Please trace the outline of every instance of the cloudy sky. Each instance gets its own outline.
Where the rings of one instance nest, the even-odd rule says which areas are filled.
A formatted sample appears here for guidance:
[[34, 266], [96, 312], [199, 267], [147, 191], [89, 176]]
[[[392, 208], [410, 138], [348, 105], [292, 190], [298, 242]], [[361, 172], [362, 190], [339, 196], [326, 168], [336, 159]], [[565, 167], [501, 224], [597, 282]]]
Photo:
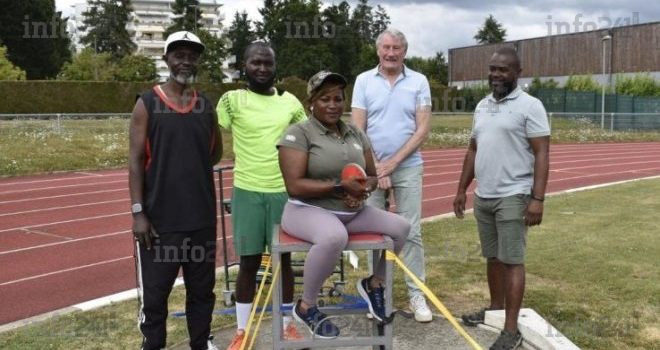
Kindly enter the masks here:
[[[405, 33], [409, 42], [408, 56], [432, 57], [436, 52], [446, 52], [450, 48], [469, 46], [476, 44], [473, 37], [488, 15], [492, 14], [507, 29], [507, 40], [514, 40], [566, 33], [566, 22], [571, 33], [594, 29], [608, 28], [619, 25], [654, 22], [660, 21], [660, 6], [657, 0], [529, 0], [525, 1], [503, 0], [496, 1], [478, 0], [420, 0], [414, 1], [370, 0], [369, 3], [374, 7], [379, 4], [385, 8], [391, 19], [391, 26], [397, 28]], [[263, 0], [220, 0], [225, 9], [225, 25], [229, 26], [235, 12], [246, 10], [250, 19], [261, 20], [257, 9], [263, 5]], [[58, 10], [70, 11], [70, 5], [82, 0], [56, 0]], [[338, 4], [340, 0], [320, 0], [327, 4]], [[357, 1], [349, 0], [352, 9]], [[561, 32], [556, 28], [561, 26]]]

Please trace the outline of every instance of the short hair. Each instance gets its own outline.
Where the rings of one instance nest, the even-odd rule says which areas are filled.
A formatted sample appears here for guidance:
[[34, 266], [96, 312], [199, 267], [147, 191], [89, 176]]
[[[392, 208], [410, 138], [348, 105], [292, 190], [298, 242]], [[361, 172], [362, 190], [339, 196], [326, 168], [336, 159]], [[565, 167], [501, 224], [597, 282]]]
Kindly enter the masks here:
[[270, 50], [272, 52], [274, 59], [275, 57], [275, 53], [270, 44], [264, 41], [255, 41], [251, 43], [245, 48], [243, 55], [243, 60], [247, 62], [247, 60], [252, 51], [258, 48], [262, 48]]
[[407, 39], [403, 33], [397, 29], [393, 28], [388, 28], [379, 34], [376, 40], [376, 47], [379, 47], [381, 45], [384, 35], [389, 35], [400, 41], [406, 51], [407, 51], [408, 45]]
[[495, 55], [500, 55], [512, 57], [514, 60], [514, 64], [518, 67], [516, 68], [521, 68], [521, 61], [517, 51], [515, 48], [507, 46], [503, 47], [500, 47], [500, 48], [496, 50]]

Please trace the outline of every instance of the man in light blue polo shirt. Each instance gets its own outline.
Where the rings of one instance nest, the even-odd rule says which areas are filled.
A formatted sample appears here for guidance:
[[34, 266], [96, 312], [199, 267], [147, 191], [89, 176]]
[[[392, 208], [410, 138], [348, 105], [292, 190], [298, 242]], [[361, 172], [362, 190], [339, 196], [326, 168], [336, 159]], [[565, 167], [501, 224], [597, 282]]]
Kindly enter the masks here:
[[[411, 231], [402, 252], [403, 262], [423, 283], [425, 279], [424, 254], [421, 232], [421, 210], [423, 162], [418, 148], [428, 136], [431, 105], [430, 87], [425, 76], [406, 67], [403, 63], [408, 47], [404, 34], [395, 29], [387, 29], [378, 36], [376, 43], [379, 65], [374, 69], [364, 72], [357, 77], [353, 90], [352, 103], [352, 122], [367, 133], [373, 147], [379, 181], [378, 190], [373, 192], [366, 204], [385, 209], [385, 190], [392, 190], [397, 207], [397, 211], [411, 222]], [[410, 305], [418, 322], [430, 322], [433, 317], [421, 290], [406, 276]]]
[[524, 293], [525, 283], [524, 259], [526, 250], [527, 227], [541, 224], [543, 204], [549, 169], [549, 140], [550, 130], [545, 110], [541, 102], [517, 87], [517, 78], [522, 70], [518, 54], [513, 48], [505, 47], [498, 50], [492, 57], [489, 64], [489, 83], [492, 93], [478, 103], [474, 115], [471, 138], [465, 158], [454, 205], [454, 212], [458, 218], [462, 218], [465, 208], [467, 189], [475, 176], [478, 182], [475, 192], [474, 215], [477, 221], [483, 256], [487, 259], [487, 277], [491, 300], [488, 307], [462, 316], [464, 323], [473, 326], [484, 322], [485, 310], [504, 309], [506, 314], [504, 329], [489, 350], [513, 350], [521, 344], [523, 338], [517, 327], [518, 317]]

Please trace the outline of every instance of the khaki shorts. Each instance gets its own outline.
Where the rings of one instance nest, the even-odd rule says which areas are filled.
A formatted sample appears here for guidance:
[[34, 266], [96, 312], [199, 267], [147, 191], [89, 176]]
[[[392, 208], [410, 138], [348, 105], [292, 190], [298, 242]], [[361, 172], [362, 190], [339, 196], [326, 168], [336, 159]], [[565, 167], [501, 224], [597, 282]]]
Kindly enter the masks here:
[[520, 194], [501, 198], [482, 198], [475, 196], [474, 205], [474, 214], [477, 221], [483, 256], [488, 259], [494, 258], [506, 264], [524, 264], [526, 249], [527, 227], [524, 222], [523, 217], [525, 213], [530, 199], [529, 195]]
[[264, 252], [266, 247], [270, 248], [272, 240], [273, 231], [280, 223], [284, 206], [288, 200], [288, 196], [286, 192], [269, 193], [255, 192], [233, 187], [231, 204], [232, 214], [232, 224], [235, 252], [239, 255], [243, 256], [260, 254]]

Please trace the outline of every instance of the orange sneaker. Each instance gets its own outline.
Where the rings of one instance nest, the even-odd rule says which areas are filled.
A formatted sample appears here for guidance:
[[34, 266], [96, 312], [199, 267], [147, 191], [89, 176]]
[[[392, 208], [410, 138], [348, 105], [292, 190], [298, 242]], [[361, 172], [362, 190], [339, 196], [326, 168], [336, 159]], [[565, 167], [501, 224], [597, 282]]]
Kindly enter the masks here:
[[293, 323], [290, 323], [283, 331], [283, 339], [288, 341], [293, 340], [300, 340], [304, 339], [303, 335], [300, 334]]
[[[241, 333], [235, 333], [231, 343], [227, 349], [228, 350], [240, 350], [241, 346], [242, 343], [245, 337], [245, 332]], [[247, 338], [246, 340], [246, 344], [245, 348], [247, 348], [248, 342]]]

